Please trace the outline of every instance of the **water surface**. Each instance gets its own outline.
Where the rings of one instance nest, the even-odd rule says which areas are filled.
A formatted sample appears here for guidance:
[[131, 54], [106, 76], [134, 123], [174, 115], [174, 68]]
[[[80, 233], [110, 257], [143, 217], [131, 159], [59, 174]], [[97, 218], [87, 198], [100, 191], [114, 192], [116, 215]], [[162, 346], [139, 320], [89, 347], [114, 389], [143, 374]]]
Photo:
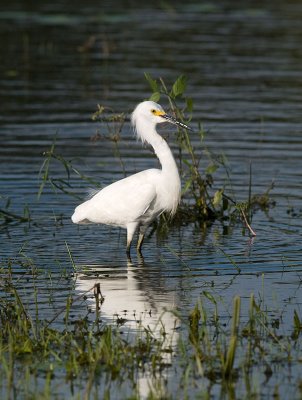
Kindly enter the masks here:
[[[297, 1], [263, 6], [258, 3], [217, 2], [143, 6], [133, 2], [127, 8], [115, 1], [114, 10], [108, 2], [100, 5], [92, 0], [87, 6], [79, 2], [63, 6], [58, 2], [20, 7], [20, 2], [12, 1], [9, 7], [0, 9], [0, 70], [1, 136], [0, 159], [1, 204], [3, 210], [10, 201], [9, 211], [21, 216], [27, 206], [34, 221], [30, 224], [15, 221], [1, 224], [1, 257], [4, 264], [9, 257], [16, 269], [25, 255], [45, 270], [60, 274], [62, 270], [73, 271], [66, 243], [71, 251], [78, 271], [57, 293], [57, 306], [64, 305], [68, 293], [80, 294], [99, 281], [105, 298], [102, 317], [108, 322], [121, 315], [127, 319], [129, 329], [134, 329], [137, 320], [145, 319], [146, 324], [155, 324], [163, 309], [177, 309], [183, 316], [192, 308], [204, 290], [211, 290], [214, 295], [222, 299], [222, 306], [228, 319], [233, 296], [237, 294], [243, 297], [242, 317], [246, 317], [248, 298], [252, 292], [264, 300], [272, 315], [282, 315], [285, 331], [292, 331], [293, 309], [300, 310], [302, 266], [301, 259], [301, 137], [302, 85], [301, 66], [302, 6]], [[159, 237], [154, 233], [146, 238], [143, 262], [133, 252], [131, 264], [125, 255], [125, 231], [105, 226], [77, 227], [71, 223], [70, 216], [80, 200], [46, 186], [39, 201], [37, 197], [39, 186], [38, 175], [43, 159], [43, 152], [49, 149], [56, 134], [56, 152], [74, 163], [81, 171], [104, 185], [140, 170], [158, 165], [152, 153], [134, 140], [128, 117], [123, 127], [119, 144], [120, 160], [116, 155], [115, 144], [107, 140], [91, 141], [95, 133], [108, 134], [107, 124], [92, 122], [91, 116], [99, 103], [119, 112], [130, 113], [137, 103], [151, 95], [143, 73], [148, 71], [155, 78], [162, 77], [170, 86], [181, 73], [189, 77], [187, 93], [194, 99], [194, 110], [191, 125], [196, 130], [200, 121], [207, 133], [202, 145], [197, 136], [192, 135], [196, 150], [203, 158], [203, 168], [208, 162], [205, 149], [226, 156], [230, 169], [231, 187], [222, 168], [216, 173], [213, 191], [225, 184], [228, 191], [240, 201], [248, 197], [249, 169], [252, 164], [252, 194], [264, 193], [274, 181], [271, 197], [277, 204], [266, 213], [259, 211], [254, 214], [252, 225], [258, 236], [252, 240], [243, 232], [241, 223], [226, 227], [218, 221], [205, 231], [195, 224], [172, 228], [166, 238]], [[84, 199], [89, 185], [73, 174], [70, 180], [72, 194]], [[54, 179], [66, 179], [66, 173], [60, 163], [53, 162], [49, 172]], [[172, 128], [166, 127], [162, 132], [169, 132], [169, 142], [175, 152]], [[46, 319], [54, 311], [44, 307]], [[166, 324], [172, 327], [175, 321], [171, 318]], [[163, 98], [162, 105], [167, 108], [168, 101]]]

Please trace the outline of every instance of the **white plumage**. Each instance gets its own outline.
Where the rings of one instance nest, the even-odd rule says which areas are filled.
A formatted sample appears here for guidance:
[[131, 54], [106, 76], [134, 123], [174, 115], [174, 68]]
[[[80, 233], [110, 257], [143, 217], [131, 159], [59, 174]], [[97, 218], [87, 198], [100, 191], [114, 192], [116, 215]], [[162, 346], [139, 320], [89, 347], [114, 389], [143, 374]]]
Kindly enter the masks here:
[[152, 145], [163, 169], [153, 169], [145, 170], [113, 183], [99, 191], [90, 199], [79, 205], [72, 216], [72, 222], [79, 224], [92, 223], [112, 225], [127, 229], [127, 253], [129, 254], [134, 233], [139, 229], [139, 236], [137, 248], [140, 252], [146, 230], [150, 223], [163, 212], [168, 212], [173, 215], [176, 211], [180, 198], [181, 183], [176, 163], [172, 153], [167, 143], [157, 132], [155, 128], [158, 123], [169, 122], [179, 125], [186, 129], [190, 128], [165, 113], [161, 106], [152, 101], [145, 101], [137, 105], [132, 115], [131, 121], [139, 139]]

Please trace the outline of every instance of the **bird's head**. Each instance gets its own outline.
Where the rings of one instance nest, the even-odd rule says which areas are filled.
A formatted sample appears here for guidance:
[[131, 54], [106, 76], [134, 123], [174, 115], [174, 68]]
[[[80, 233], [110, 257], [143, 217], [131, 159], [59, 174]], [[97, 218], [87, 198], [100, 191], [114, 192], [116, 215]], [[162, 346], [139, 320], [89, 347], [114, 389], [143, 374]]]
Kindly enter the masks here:
[[[132, 114], [131, 121], [133, 126], [136, 130], [140, 130], [138, 126], [143, 125], [145, 131], [148, 127], [153, 126], [153, 127], [157, 124], [167, 122], [177, 125], [185, 129], [193, 131], [192, 129], [183, 123], [166, 113], [160, 105], [152, 101], [145, 101], [138, 104]], [[141, 132], [140, 136], [143, 136]], [[144, 137], [141, 138], [144, 140]]]

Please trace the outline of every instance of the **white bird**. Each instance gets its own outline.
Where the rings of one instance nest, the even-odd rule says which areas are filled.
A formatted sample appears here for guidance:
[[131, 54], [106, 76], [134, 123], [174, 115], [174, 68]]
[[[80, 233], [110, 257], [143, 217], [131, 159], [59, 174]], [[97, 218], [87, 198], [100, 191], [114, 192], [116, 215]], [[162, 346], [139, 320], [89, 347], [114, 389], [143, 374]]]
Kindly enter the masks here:
[[172, 153], [166, 141], [156, 131], [156, 124], [167, 122], [178, 125], [185, 129], [193, 130], [166, 113], [160, 105], [152, 101], [145, 101], [137, 105], [132, 115], [131, 121], [138, 138], [152, 146], [161, 164], [162, 169], [150, 169], [142, 171], [113, 183], [99, 191], [90, 199], [79, 205], [72, 216], [72, 221], [77, 224], [96, 223], [117, 226], [127, 229], [127, 252], [129, 256], [131, 243], [135, 232], [139, 229], [139, 236], [136, 249], [140, 252], [146, 230], [153, 220], [165, 211], [172, 215], [176, 212], [180, 199], [181, 184], [177, 166]]

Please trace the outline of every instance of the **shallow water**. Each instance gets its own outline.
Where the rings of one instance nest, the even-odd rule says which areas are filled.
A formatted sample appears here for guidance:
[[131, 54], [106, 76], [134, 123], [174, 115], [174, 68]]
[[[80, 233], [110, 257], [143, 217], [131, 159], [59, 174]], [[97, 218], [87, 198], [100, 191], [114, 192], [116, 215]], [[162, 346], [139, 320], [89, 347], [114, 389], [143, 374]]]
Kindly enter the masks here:
[[[281, 3], [265, 6], [253, 3], [242, 5], [235, 2], [175, 4], [155, 7], [143, 6], [133, 2], [126, 8], [117, 4], [114, 10], [106, 1], [102, 6], [93, 1], [86, 5], [78, 2], [63, 6], [58, 2], [21, 7], [14, 0], [7, 9], [0, 8], [0, 70], [1, 136], [0, 159], [1, 209], [10, 200], [9, 211], [21, 216], [27, 205], [34, 221], [30, 224], [14, 222], [0, 224], [2, 261], [12, 258], [15, 267], [25, 255], [33, 260], [38, 266], [55, 274], [72, 267], [66, 246], [67, 241], [79, 273], [58, 291], [57, 304], [65, 304], [66, 295], [71, 291], [80, 294], [99, 280], [105, 299], [102, 311], [104, 320], [113, 321], [117, 314], [128, 318], [130, 330], [135, 326], [138, 314], [152, 327], [163, 309], [178, 309], [183, 316], [192, 308], [204, 289], [222, 298], [222, 309], [230, 310], [233, 296], [238, 293], [243, 299], [242, 315], [246, 317], [248, 298], [252, 292], [261, 297], [273, 315], [282, 314], [285, 330], [292, 331], [293, 310], [301, 307], [301, 159], [302, 144], [301, 133], [302, 85], [301, 64], [302, 6], [297, 2]], [[117, 112], [130, 112], [136, 104], [150, 95], [143, 72], [149, 72], [154, 77], [163, 77], [169, 86], [182, 72], [189, 77], [187, 93], [194, 99], [194, 110], [191, 125], [196, 130], [200, 121], [207, 133], [201, 145], [197, 136], [193, 138], [197, 151], [205, 158], [203, 166], [207, 165], [205, 149], [227, 156], [233, 191], [239, 201], [248, 197], [249, 169], [252, 164], [252, 194], [265, 192], [274, 180], [274, 186], [271, 195], [276, 204], [267, 214], [261, 211], [254, 214], [252, 225], [258, 235], [252, 241], [242, 233], [242, 225], [225, 227], [217, 221], [206, 232], [194, 225], [172, 228], [167, 237], [148, 236], [144, 245], [144, 260], [137, 259], [134, 251], [131, 264], [125, 256], [125, 231], [103, 226], [77, 227], [71, 223], [70, 216], [80, 200], [45, 187], [39, 202], [36, 197], [39, 187], [38, 173], [43, 160], [43, 152], [49, 149], [56, 134], [56, 152], [71, 161], [84, 173], [105, 185], [124, 176], [123, 165], [127, 174], [158, 165], [152, 153], [134, 140], [128, 119], [122, 130], [119, 148], [121, 160], [116, 155], [114, 144], [106, 140], [90, 141], [96, 133], [107, 134], [106, 124], [92, 122], [90, 118], [98, 103], [112, 108]], [[83, 198], [89, 186], [73, 174], [70, 180], [73, 193]], [[53, 162], [49, 172], [54, 179], [67, 178], [62, 164]], [[215, 176], [214, 190], [227, 181], [225, 172], [221, 168]], [[171, 145], [173, 149], [173, 129], [166, 127]], [[52, 311], [44, 307], [45, 317], [49, 318]]]

